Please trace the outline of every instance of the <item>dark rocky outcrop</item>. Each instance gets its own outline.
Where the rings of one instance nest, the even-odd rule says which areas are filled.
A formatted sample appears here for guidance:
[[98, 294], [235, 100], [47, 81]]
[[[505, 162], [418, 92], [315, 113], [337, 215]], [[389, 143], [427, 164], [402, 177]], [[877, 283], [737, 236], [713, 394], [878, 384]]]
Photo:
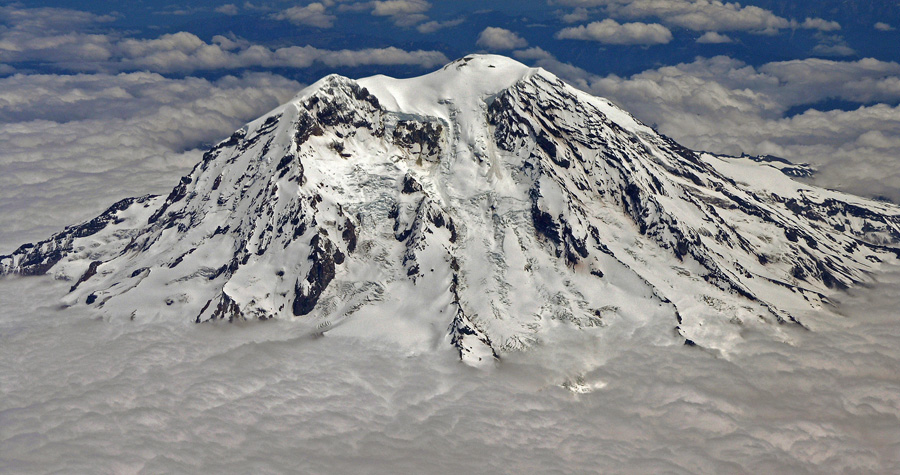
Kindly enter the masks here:
[[311, 250], [309, 257], [311, 267], [305, 279], [296, 281], [295, 289], [295, 297], [292, 307], [292, 311], [295, 316], [307, 315], [314, 309], [321, 295], [335, 276], [336, 255], [343, 262], [343, 254], [338, 251], [326, 234], [320, 233], [314, 236], [310, 242]]

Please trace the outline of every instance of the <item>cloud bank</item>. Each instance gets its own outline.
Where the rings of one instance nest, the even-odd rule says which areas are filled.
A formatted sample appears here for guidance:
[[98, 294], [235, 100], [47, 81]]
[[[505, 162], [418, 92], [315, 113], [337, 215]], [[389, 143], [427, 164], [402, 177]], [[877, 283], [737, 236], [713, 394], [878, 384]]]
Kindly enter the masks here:
[[479, 371], [460, 364], [448, 348], [415, 354], [376, 340], [354, 340], [337, 336], [311, 337], [301, 322], [271, 322], [242, 325], [196, 325], [189, 323], [100, 322], [73, 309], [61, 311], [46, 302], [65, 292], [71, 284], [42, 278], [0, 280], [0, 300], [18, 304], [0, 309], [0, 415], [0, 471], [41, 472], [397, 473], [597, 473], [897, 473], [900, 469], [900, 410], [896, 403], [900, 342], [895, 313], [900, 274], [885, 275], [884, 284], [844, 297], [840, 317], [824, 314], [804, 318], [812, 331], [776, 327], [778, 338], [744, 329], [727, 356], [665, 342], [669, 324], [632, 328], [627, 337], [549, 341], [533, 352], [511, 355], [494, 368]]
[[198, 161], [205, 147], [226, 137], [244, 122], [255, 118], [291, 98], [301, 88], [300, 84], [275, 75], [259, 73], [210, 81], [198, 78], [172, 79], [148, 72], [112, 75], [17, 75], [0, 79], [0, 152], [0, 230], [0, 253], [5, 253], [22, 243], [43, 238], [67, 225], [91, 218], [118, 199], [150, 193], [166, 193], [176, 180]]
[[[1, 7], [0, 19], [11, 26], [0, 31], [0, 62], [13, 64], [39, 62], [60, 71], [109, 73], [141, 70], [170, 74], [187, 74], [198, 71], [229, 70], [252, 68], [306, 68], [318, 63], [331, 67], [353, 67], [367, 65], [410, 65], [430, 69], [448, 62], [447, 56], [437, 51], [408, 51], [395, 47], [330, 50], [308, 46], [268, 47], [237, 38], [217, 35], [208, 43], [192, 33], [182, 31], [150, 39], [122, 37], [115, 33], [97, 34], [89, 30], [112, 18], [67, 9], [20, 9], [12, 7]], [[331, 27], [335, 17], [325, 13], [325, 6], [319, 2], [302, 7], [293, 7], [275, 16], [296, 23], [326, 28]], [[385, 6], [383, 12], [403, 12], [402, 8]]]

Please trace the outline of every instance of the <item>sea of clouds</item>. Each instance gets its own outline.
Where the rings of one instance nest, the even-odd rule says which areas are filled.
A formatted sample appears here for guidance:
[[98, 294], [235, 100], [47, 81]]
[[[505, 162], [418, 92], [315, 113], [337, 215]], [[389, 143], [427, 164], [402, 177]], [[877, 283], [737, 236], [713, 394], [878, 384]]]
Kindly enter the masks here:
[[70, 284], [44, 277], [0, 279], [0, 468], [0, 472], [131, 473], [215, 472], [222, 473], [661, 473], [897, 473], [900, 468], [900, 331], [896, 318], [900, 271], [880, 277], [882, 283], [844, 295], [834, 312], [805, 318], [812, 331], [785, 326], [782, 339], [749, 332], [725, 355], [659, 340], [670, 321], [634, 329], [627, 338], [548, 341], [534, 351], [509, 355], [490, 369], [474, 369], [460, 363], [448, 345], [422, 354], [375, 341], [312, 335], [305, 326], [286, 322], [194, 325], [188, 321], [148, 324], [120, 320], [100, 321], [84, 310], [61, 309], [53, 303]]

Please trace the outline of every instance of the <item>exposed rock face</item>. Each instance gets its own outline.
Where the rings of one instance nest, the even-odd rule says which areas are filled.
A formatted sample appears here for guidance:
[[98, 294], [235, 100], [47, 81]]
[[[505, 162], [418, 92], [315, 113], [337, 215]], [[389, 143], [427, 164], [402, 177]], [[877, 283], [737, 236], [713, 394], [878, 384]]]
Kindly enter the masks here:
[[311, 263], [311, 267], [305, 280], [298, 280], [295, 289], [295, 298], [292, 306], [293, 314], [297, 316], [308, 315], [315, 307], [319, 298], [335, 276], [335, 265], [343, 263], [344, 255], [338, 250], [334, 246], [325, 234], [316, 234], [310, 242], [311, 252], [309, 259]]
[[715, 347], [722, 328], [756, 321], [801, 323], [798, 314], [825, 304], [829, 293], [866, 280], [868, 273], [897, 258], [900, 235], [900, 211], [896, 206], [811, 187], [790, 180], [812, 171], [772, 157], [722, 157], [694, 152], [653, 131], [607, 101], [578, 92], [551, 75], [497, 56], [476, 56], [452, 63], [432, 75], [406, 80], [377, 77], [357, 81], [329, 75], [289, 103], [246, 126], [205, 154], [202, 161], [166, 196], [122, 200], [95, 219], [0, 258], [0, 272], [7, 274], [51, 274], [75, 281], [66, 303], [91, 306], [111, 318], [190, 318], [194, 321], [284, 318], [313, 324], [317, 331], [369, 335], [400, 341], [442, 339], [472, 363], [528, 347], [562, 328], [598, 331], [613, 323], [667, 319], [685, 344]]
[[87, 222], [77, 225], [69, 226], [63, 231], [42, 242], [23, 244], [9, 256], [0, 256], [0, 274], [38, 275], [45, 274], [61, 260], [73, 251], [73, 243], [76, 239], [90, 237], [105, 229], [109, 225], [119, 225], [123, 223], [123, 219], [118, 217], [119, 213], [137, 205], [150, 206], [146, 204], [154, 196], [145, 196], [138, 198], [128, 198], [117, 202], [97, 217]]

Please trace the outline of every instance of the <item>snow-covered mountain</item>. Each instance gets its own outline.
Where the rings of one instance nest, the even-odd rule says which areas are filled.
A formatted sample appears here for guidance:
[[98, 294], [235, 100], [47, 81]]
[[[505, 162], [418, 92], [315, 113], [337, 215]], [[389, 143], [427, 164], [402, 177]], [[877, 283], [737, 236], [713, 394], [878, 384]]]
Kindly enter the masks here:
[[245, 126], [210, 150], [167, 196], [147, 196], [119, 201], [97, 218], [0, 257], [0, 274], [50, 274], [73, 282], [65, 304], [90, 306], [109, 318], [209, 320], [293, 319], [327, 333], [364, 335], [427, 346], [453, 345], [465, 361], [475, 362], [526, 348], [556, 331], [600, 332], [618, 322], [669, 321], [675, 332], [660, 337], [713, 347], [745, 325], [802, 324], [800, 315], [823, 306], [831, 293], [869, 279], [867, 275], [899, 257], [900, 207], [805, 185], [789, 178], [808, 175], [809, 169], [767, 157], [725, 157], [691, 151], [644, 125], [608, 101], [569, 87], [552, 74], [496, 55], [464, 57], [431, 74], [407, 80], [378, 76], [357, 80], [331, 75], [305, 89], [293, 100]]

